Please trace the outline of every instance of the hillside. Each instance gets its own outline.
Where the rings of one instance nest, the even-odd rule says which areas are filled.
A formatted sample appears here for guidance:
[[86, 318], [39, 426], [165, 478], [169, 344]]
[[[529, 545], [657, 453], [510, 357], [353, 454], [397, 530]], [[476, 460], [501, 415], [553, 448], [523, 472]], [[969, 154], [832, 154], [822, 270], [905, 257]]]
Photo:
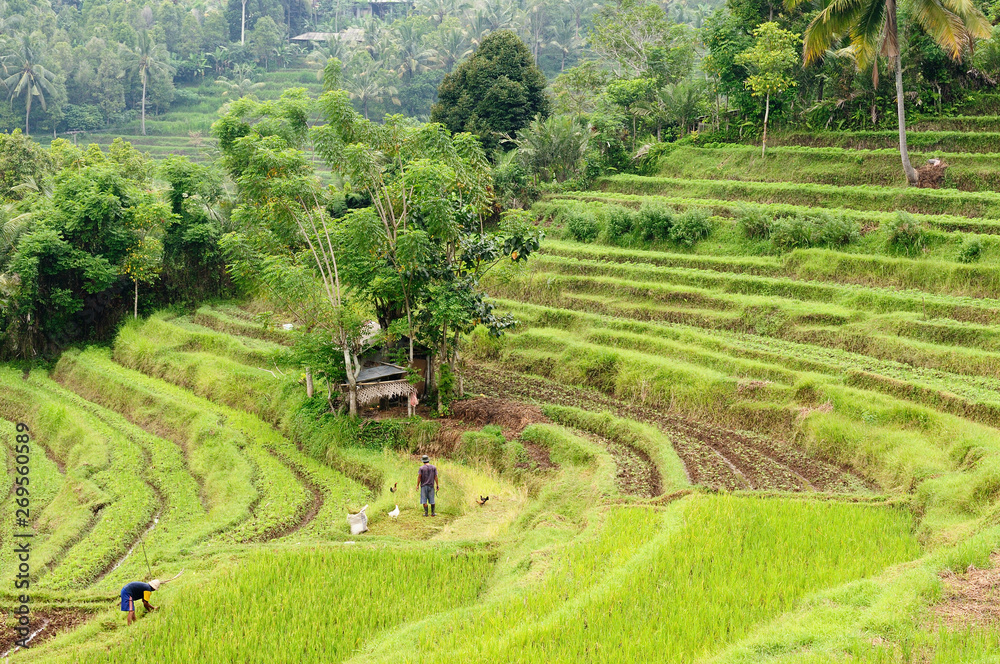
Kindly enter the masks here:
[[[748, 494], [717, 496], [690, 490], [686, 473], [661, 428], [571, 407], [543, 405], [539, 421], [520, 431], [503, 422], [510, 439], [547, 451], [556, 467], [512, 474], [502, 461], [477, 458], [469, 443], [496, 430], [463, 435], [464, 444], [438, 463], [444, 478], [439, 522], [419, 519], [408, 477], [415, 467], [406, 452], [335, 445], [323, 429], [301, 428], [282, 417], [299, 392], [292, 384], [254, 366], [282, 354], [237, 308], [203, 308], [191, 317], [157, 316], [123, 330], [111, 353], [100, 349], [66, 353], [50, 376], [4, 373], [4, 417], [29, 423], [37, 445], [33, 469], [47, 493], [36, 499], [40, 577], [35, 599], [51, 604], [41, 619], [90, 618], [83, 626], [15, 656], [16, 661], [109, 661], [125, 650], [148, 661], [250, 661], [245, 639], [257, 639], [276, 660], [321, 661], [421, 659], [496, 661], [574, 660], [594, 647], [609, 648], [599, 661], [636, 661], [652, 649], [708, 655], [776, 618], [810, 592], [862, 578], [919, 554], [910, 516], [848, 473], [827, 467], [829, 486], [812, 486], [853, 496], [846, 502]], [[159, 577], [186, 570], [157, 603], [163, 607], [126, 632], [107, 599], [128, 579], [144, 577], [146, 557]], [[371, 533], [350, 538], [343, 507], [355, 508], [370, 502]], [[624, 450], [632, 450], [632, 463], [650, 468], [658, 486], [622, 482]], [[497, 641], [496, 622], [520, 625]], [[384, 515], [397, 500], [404, 504], [398, 521]], [[661, 601], [664, 586], [679, 594], [676, 601]], [[281, 432], [298, 431], [301, 451]], [[485, 493], [491, 500], [481, 508], [473, 499]], [[129, 486], [115, 480], [124, 474], [136, 478]], [[303, 583], [316, 591], [302, 599]], [[398, 481], [399, 499], [387, 490]], [[727, 565], [715, 564], [726, 550]], [[684, 607], [704, 606], [697, 615]]]
[[[676, 145], [653, 174], [602, 177], [590, 191], [550, 194], [534, 207], [547, 236], [537, 257], [491, 276], [489, 290], [522, 324], [500, 341], [473, 334], [465, 376], [468, 396], [441, 422], [372, 421], [364, 436], [337, 427], [306, 400], [283, 333], [234, 304], [206, 306], [185, 315], [164, 312], [123, 327], [111, 347], [67, 351], [50, 372], [3, 369], [0, 413], [31, 427], [35, 545], [37, 646], [14, 654], [14, 662], [104, 662], [127, 655], [142, 661], [252, 661], [262, 647], [274, 661], [644, 661], [689, 662], [982, 662], [998, 643], [995, 630], [976, 628], [965, 599], [966, 568], [987, 567], [1000, 539], [996, 525], [1000, 362], [996, 193], [961, 190], [994, 177], [990, 152], [935, 153], [950, 164], [943, 190], [903, 189], [891, 177], [891, 154], [877, 150], [800, 146], [774, 147], [763, 161], [754, 147]], [[153, 597], [160, 609], [126, 630], [111, 599], [127, 580], [147, 578], [147, 559], [154, 577], [182, 576]], [[442, 473], [439, 520], [421, 518], [411, 480], [422, 452], [432, 453]], [[345, 516], [369, 504], [370, 533], [350, 537]], [[11, 494], [4, 507], [3, 542], [14, 527]], [[15, 573], [10, 548], [5, 546], [4, 578]], [[7, 436], [8, 468], [14, 467], [13, 436]]]

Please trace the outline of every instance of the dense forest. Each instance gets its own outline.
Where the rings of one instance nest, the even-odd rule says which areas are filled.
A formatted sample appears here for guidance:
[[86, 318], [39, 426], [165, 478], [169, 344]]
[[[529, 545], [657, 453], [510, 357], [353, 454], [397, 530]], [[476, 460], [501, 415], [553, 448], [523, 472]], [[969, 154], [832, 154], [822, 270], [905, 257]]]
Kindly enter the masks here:
[[[906, 147], [906, 123], [940, 114], [996, 115], [1000, 99], [994, 90], [1000, 71], [1000, 39], [993, 39], [994, 6], [942, 5], [933, 0], [903, 5], [877, 1], [844, 8], [749, 0], [730, 0], [722, 7], [629, 0], [603, 5], [572, 1], [367, 3], [233, 0], [228, 4], [111, 2], [52, 3], [0, 0], [0, 50], [8, 102], [0, 105], [3, 146], [2, 197], [5, 354], [18, 358], [50, 353], [77, 339], [107, 336], [124, 313], [269, 288], [255, 269], [238, 269], [276, 255], [325, 279], [321, 256], [309, 256], [301, 215], [352, 224], [358, 210], [379, 211], [387, 244], [378, 252], [403, 289], [386, 294], [371, 283], [374, 267], [359, 268], [360, 282], [346, 284], [387, 329], [395, 323], [412, 339], [418, 336], [416, 315], [426, 315], [424, 343], [451, 357], [447, 333], [490, 318], [491, 311], [478, 288], [479, 270], [504, 255], [524, 260], [538, 239], [499, 223], [548, 192], [585, 187], [609, 173], [650, 173], [679, 146], [758, 141], [766, 154], [769, 126], [785, 134], [808, 131], [807, 145], [838, 145], [827, 130], [854, 130], [853, 139], [899, 147], [907, 182], [919, 184]], [[181, 154], [160, 162], [122, 140], [83, 148], [61, 137], [47, 149], [27, 137], [107, 128], [129, 123], [137, 139], [160, 112], [191, 103], [208, 119], [210, 138], [192, 130], [182, 140], [207, 146], [192, 160]], [[436, 192], [453, 207], [426, 213], [418, 258], [397, 256], [395, 215], [417, 214], [405, 184], [410, 168], [420, 175], [444, 135], [458, 142], [435, 163]], [[264, 81], [286, 67], [297, 71], [303, 85], [266, 92]], [[368, 167], [345, 165], [344, 145], [377, 151]], [[705, 222], [694, 219], [679, 233], [693, 243], [708, 234]], [[462, 302], [446, 302], [437, 296], [459, 286], [466, 291]], [[343, 321], [326, 321], [324, 334], [346, 335]], [[338, 251], [357, 254], [357, 247], [342, 234]], [[261, 240], [261, 229], [276, 223], [286, 227]], [[580, 240], [594, 234], [583, 226], [569, 229]], [[428, 146], [407, 154], [399, 141]], [[312, 32], [301, 44], [290, 40], [302, 31]], [[339, 294], [327, 311], [343, 310]], [[380, 162], [393, 153], [398, 165]]]
[[[104, 129], [201, 101], [207, 82], [215, 97], [251, 94], [263, 75], [276, 69], [320, 70], [330, 56], [345, 63], [345, 86], [359, 111], [374, 119], [393, 112], [426, 119], [443, 77], [479, 46], [485, 36], [502, 28], [515, 30], [550, 83], [557, 113], [602, 112], [627, 116], [623, 124], [664, 137], [698, 127], [699, 119], [740, 136], [758, 124], [765, 107], [746, 84], [754, 65], [738, 57], [752, 45], [755, 28], [768, 20], [801, 37], [817, 10], [811, 3], [778, 3], [762, 0], [731, 0], [724, 6], [675, 0], [659, 4], [625, 0], [605, 5], [584, 0], [428, 0], [368, 3], [345, 0], [263, 0], [131, 2], [98, 0], [83, 2], [5, 0], [0, 3], [0, 39], [7, 104], [0, 105], [0, 129], [58, 132]], [[770, 117], [777, 122], [795, 122], [812, 129], [833, 128], [870, 129], [893, 126], [894, 91], [890, 80], [881, 82], [845, 43], [832, 43], [806, 67], [794, 67], [791, 84], [770, 97]], [[993, 89], [1000, 71], [1000, 44], [988, 38], [977, 47], [949, 53], [905, 5], [900, 10], [902, 68], [908, 104], [916, 110], [936, 113], [970, 104], [978, 91]], [[987, 2], [981, 8], [989, 23], [996, 21], [998, 8]], [[977, 37], [989, 36], [989, 26], [978, 26]], [[313, 41], [290, 39], [311, 31]]]

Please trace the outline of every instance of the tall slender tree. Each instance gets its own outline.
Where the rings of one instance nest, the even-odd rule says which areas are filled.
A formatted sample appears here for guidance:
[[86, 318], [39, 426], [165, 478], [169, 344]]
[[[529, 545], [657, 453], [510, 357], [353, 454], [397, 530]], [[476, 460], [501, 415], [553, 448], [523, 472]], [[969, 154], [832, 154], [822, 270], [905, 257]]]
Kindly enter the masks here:
[[30, 113], [33, 101], [36, 97], [44, 110], [46, 109], [46, 96], [55, 94], [56, 74], [39, 63], [36, 51], [36, 46], [29, 35], [22, 35], [8, 56], [13, 65], [4, 64], [4, 72], [14, 72], [2, 80], [9, 93], [10, 100], [20, 97], [25, 97], [25, 134], [29, 133]]
[[[826, 51], [846, 36], [851, 41], [847, 49], [853, 56], [862, 70], [872, 66], [874, 83], [877, 87], [879, 58], [885, 58], [895, 75], [899, 143], [902, 165], [909, 185], [918, 185], [918, 176], [909, 159], [907, 147], [900, 39], [897, 12], [897, 0], [834, 0], [821, 3], [821, 9], [806, 30], [803, 46], [803, 58], [806, 65], [821, 59]], [[959, 60], [964, 53], [972, 49], [975, 39], [989, 37], [991, 25], [974, 3], [960, 0], [911, 0], [911, 15], [918, 25], [954, 60]], [[800, 4], [802, 0], [786, 0], [791, 9]]]
[[157, 73], [163, 73], [169, 71], [165, 58], [161, 59], [162, 55], [149, 33], [144, 30], [138, 33], [137, 45], [134, 52], [135, 62], [135, 68], [139, 75], [142, 83], [141, 114], [141, 133], [146, 136], [145, 122], [147, 87], [152, 74]]
[[765, 155], [771, 96], [780, 94], [797, 84], [791, 74], [797, 63], [796, 48], [800, 38], [799, 35], [780, 28], [776, 22], [765, 22], [754, 30], [755, 41], [752, 47], [736, 57], [736, 62], [748, 67], [753, 72], [745, 82], [746, 88], [750, 90], [754, 97], [765, 97], [765, 109], [762, 140], [762, 157]]

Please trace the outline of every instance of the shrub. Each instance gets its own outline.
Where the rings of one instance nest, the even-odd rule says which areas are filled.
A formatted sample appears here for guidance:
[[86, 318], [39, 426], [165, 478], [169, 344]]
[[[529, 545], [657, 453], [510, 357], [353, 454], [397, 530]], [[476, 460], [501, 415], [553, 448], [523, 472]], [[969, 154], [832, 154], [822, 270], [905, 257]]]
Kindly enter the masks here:
[[462, 433], [462, 441], [458, 451], [461, 458], [471, 463], [491, 466], [501, 472], [504, 468], [504, 464], [507, 442], [502, 433], [500, 427], [493, 425], [487, 425], [479, 432], [469, 431]]
[[590, 214], [573, 212], [569, 215], [569, 219], [567, 223], [567, 230], [572, 238], [580, 242], [589, 243], [595, 241], [601, 230], [601, 224]]
[[810, 247], [814, 244], [816, 235], [816, 225], [812, 219], [802, 214], [797, 214], [793, 216], [775, 220], [771, 230], [771, 240], [777, 248], [785, 250]]
[[957, 258], [959, 262], [966, 263], [972, 263], [977, 261], [981, 258], [982, 252], [982, 244], [979, 236], [971, 236], [966, 239], [961, 246]]
[[887, 228], [889, 246], [899, 251], [909, 254], [921, 251], [927, 245], [927, 235], [923, 225], [910, 214], [901, 210], [897, 215], [896, 219], [888, 223]]
[[484, 325], [479, 325], [466, 337], [464, 348], [465, 353], [474, 358], [489, 361], [501, 360], [507, 336], [492, 336]]
[[681, 215], [675, 220], [670, 231], [670, 239], [679, 244], [690, 248], [699, 241], [709, 236], [712, 230], [712, 224], [708, 210], [698, 208], [691, 208]]
[[740, 205], [737, 212], [737, 222], [743, 234], [747, 239], [758, 240], [765, 240], [770, 238], [772, 226], [774, 219], [763, 208], [752, 206], [746, 206]]
[[528, 170], [515, 159], [501, 161], [492, 171], [494, 189], [497, 196], [504, 208], [526, 208], [541, 195]]
[[380, 451], [384, 449], [403, 450], [408, 448], [408, 442], [405, 435], [407, 424], [404, 420], [390, 419], [374, 420], [366, 422], [364, 426], [359, 428], [355, 440], [355, 444], [360, 447]]
[[615, 205], [606, 207], [604, 212], [605, 224], [605, 232], [609, 243], [619, 245], [628, 244], [631, 235], [635, 225], [636, 213], [630, 209], [620, 206]]
[[449, 364], [444, 363], [439, 367], [438, 381], [439, 403], [446, 410], [454, 398], [455, 377]]
[[848, 218], [841, 214], [821, 212], [816, 221], [818, 229], [819, 242], [831, 246], [840, 246], [849, 244], [856, 241], [860, 236], [860, 231], [857, 221]]
[[661, 241], [669, 239], [676, 212], [669, 208], [644, 202], [636, 215], [634, 232], [637, 240], [643, 242]]

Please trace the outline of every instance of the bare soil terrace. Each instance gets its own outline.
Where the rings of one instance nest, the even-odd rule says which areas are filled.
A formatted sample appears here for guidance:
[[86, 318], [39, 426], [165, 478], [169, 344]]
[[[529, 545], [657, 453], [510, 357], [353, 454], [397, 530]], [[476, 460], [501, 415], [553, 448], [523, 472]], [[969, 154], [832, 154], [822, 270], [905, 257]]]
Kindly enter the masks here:
[[752, 433], [735, 431], [703, 422], [690, 420], [632, 403], [628, 403], [591, 390], [570, 387], [537, 377], [508, 370], [491, 365], [473, 365], [466, 370], [466, 376], [476, 391], [489, 395], [503, 395], [537, 403], [547, 403], [579, 407], [592, 412], [608, 411], [616, 415], [656, 426], [669, 436], [686, 469], [692, 483], [709, 488], [725, 490], [758, 490], [817, 491], [837, 493], [867, 492], [871, 489], [864, 480], [841, 468], [777, 441]]

